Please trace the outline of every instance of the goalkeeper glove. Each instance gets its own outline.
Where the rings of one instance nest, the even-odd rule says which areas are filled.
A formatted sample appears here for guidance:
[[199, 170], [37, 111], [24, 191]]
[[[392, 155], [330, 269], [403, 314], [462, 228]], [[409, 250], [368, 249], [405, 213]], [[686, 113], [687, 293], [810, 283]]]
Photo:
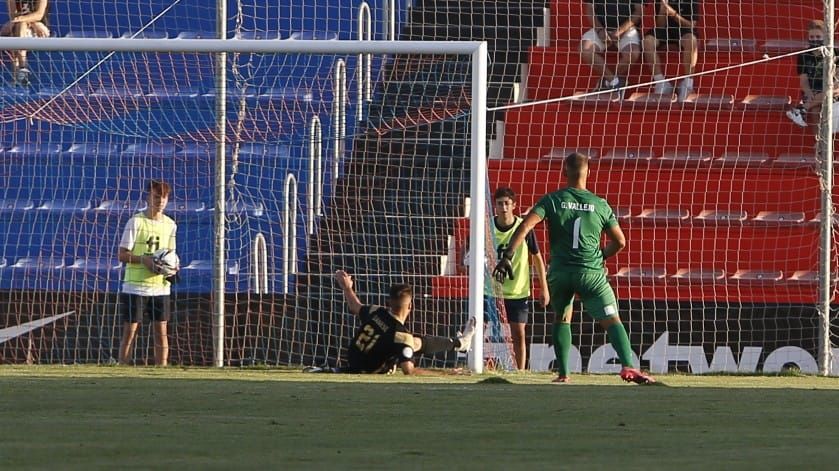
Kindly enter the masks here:
[[504, 245], [498, 247], [498, 261], [494, 270], [493, 271], [493, 276], [498, 283], [503, 283], [508, 278], [513, 281], [514, 277], [513, 268], [512, 263], [513, 253]]

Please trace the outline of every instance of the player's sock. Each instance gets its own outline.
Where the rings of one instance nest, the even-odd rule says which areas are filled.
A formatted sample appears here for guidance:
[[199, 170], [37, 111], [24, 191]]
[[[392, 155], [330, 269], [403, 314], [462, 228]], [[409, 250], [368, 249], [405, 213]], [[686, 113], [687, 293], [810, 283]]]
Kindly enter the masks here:
[[569, 323], [562, 323], [556, 322], [553, 327], [553, 334], [555, 355], [558, 362], [558, 368], [559, 376], [568, 376], [569, 372], [569, 356], [572, 343], [571, 327]]
[[446, 337], [430, 336], [421, 336], [422, 344], [420, 352], [426, 354], [433, 354], [442, 352], [451, 351], [457, 348], [460, 348], [460, 344], [459, 340]]
[[609, 340], [617, 353], [623, 367], [633, 367], [633, 360], [632, 351], [627, 333], [622, 323], [610, 325], [607, 330]]

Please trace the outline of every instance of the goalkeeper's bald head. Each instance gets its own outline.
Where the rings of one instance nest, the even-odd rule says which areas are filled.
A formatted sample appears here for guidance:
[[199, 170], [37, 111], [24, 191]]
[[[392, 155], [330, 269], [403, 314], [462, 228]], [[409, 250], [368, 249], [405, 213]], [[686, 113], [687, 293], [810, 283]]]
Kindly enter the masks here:
[[590, 158], [587, 155], [575, 152], [568, 155], [564, 161], [564, 166], [567, 177], [570, 181], [578, 180], [587, 176]]

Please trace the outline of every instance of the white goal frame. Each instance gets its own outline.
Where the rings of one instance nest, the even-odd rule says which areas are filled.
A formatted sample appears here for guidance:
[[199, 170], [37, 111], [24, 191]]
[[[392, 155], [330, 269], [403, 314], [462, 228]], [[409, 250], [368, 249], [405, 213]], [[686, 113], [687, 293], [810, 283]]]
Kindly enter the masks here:
[[[0, 50], [98, 52], [153, 52], [218, 54], [221, 59], [228, 53], [290, 53], [342, 55], [375, 54], [446, 54], [469, 55], [472, 61], [470, 155], [470, 236], [468, 313], [476, 318], [476, 339], [483, 339], [483, 304], [485, 273], [486, 192], [487, 170], [486, 154], [487, 72], [487, 43], [474, 41], [405, 41], [305, 40], [175, 39], [70, 38], [0, 38]], [[214, 365], [222, 368], [224, 357], [224, 253], [225, 231], [224, 223], [225, 183], [225, 146], [221, 143], [217, 148], [215, 190], [213, 289], [213, 309]], [[216, 78], [219, 89], [216, 95], [217, 124], [219, 131], [224, 132], [226, 94], [223, 77], [226, 60], [220, 60]], [[476, 373], [483, 372], [483, 341], [474, 342], [468, 358], [469, 368]]]

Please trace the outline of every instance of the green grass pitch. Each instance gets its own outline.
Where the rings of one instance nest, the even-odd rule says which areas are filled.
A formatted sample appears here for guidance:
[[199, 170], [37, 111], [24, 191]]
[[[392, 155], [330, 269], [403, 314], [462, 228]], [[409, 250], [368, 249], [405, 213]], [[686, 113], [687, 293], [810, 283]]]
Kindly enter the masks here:
[[286, 370], [19, 366], [0, 366], [0, 469], [121, 469], [125, 468], [210, 469], [677, 469], [826, 469], [834, 466], [839, 433], [839, 379], [791, 376], [664, 376], [660, 386], [623, 385], [617, 376], [576, 375], [572, 385], [553, 385], [549, 374], [511, 374], [500, 377], [486, 375], [421, 377], [387, 376], [308, 375]]

